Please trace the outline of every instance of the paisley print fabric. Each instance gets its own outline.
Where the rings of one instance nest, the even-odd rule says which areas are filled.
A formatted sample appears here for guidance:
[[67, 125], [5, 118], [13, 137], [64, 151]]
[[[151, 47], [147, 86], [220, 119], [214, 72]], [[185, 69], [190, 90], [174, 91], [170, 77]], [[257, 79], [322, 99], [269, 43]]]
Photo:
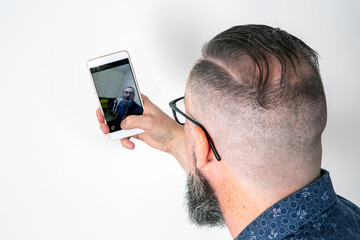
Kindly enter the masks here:
[[252, 239], [307, 239], [318, 240], [322, 239], [331, 240], [344, 240], [342, 239], [360, 240], [360, 209], [356, 205], [345, 199], [335, 194], [329, 174], [326, 170], [321, 170], [321, 177], [314, 182], [302, 189], [278, 202], [264, 212], [252, 222], [237, 236], [235, 240]]

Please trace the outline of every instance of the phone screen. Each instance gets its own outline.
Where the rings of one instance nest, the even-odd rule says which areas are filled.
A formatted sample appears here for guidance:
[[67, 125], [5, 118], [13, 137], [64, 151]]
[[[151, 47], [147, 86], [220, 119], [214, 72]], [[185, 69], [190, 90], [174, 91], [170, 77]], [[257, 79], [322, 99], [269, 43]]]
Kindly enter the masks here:
[[132, 70], [128, 59], [123, 59], [121, 60], [90, 68], [90, 70], [100, 102], [103, 113], [110, 131], [111, 132], [121, 131], [120, 122], [129, 115], [141, 115], [143, 112], [143, 108]]

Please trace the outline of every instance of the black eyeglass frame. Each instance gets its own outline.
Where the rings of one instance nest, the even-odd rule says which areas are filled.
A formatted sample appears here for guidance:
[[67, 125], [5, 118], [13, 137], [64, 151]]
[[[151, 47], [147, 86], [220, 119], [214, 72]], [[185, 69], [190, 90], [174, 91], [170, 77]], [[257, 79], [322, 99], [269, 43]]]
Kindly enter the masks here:
[[177, 112], [193, 123], [201, 128], [205, 134], [207, 139], [214, 154], [217, 160], [220, 161], [221, 159], [220, 155], [219, 155], [211, 138], [209, 134], [205, 128], [199, 123], [193, 119], [185, 113], [180, 110], [180, 109], [176, 107], [176, 102], [180, 101], [180, 100], [184, 99], [184, 95], [183, 97], [178, 98], [170, 102], [169, 105], [172, 110], [174, 118], [178, 124], [184, 125], [184, 123], [181, 123], [178, 119], [176, 115], [176, 111]]

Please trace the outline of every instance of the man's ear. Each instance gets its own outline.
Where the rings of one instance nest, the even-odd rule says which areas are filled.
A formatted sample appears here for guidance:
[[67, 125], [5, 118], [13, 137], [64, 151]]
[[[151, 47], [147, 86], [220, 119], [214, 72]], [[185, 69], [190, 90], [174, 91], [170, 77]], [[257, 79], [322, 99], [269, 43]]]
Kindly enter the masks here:
[[204, 132], [199, 126], [195, 126], [193, 129], [193, 136], [195, 149], [194, 149], [197, 161], [197, 167], [200, 169], [206, 166], [209, 161], [216, 159], [213, 153], [208, 141]]

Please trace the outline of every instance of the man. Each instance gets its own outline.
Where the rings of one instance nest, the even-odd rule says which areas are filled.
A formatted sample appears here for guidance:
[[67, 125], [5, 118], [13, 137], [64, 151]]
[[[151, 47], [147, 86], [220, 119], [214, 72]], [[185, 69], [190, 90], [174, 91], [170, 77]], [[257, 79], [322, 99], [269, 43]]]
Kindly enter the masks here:
[[[280, 29], [262, 25], [244, 25], [231, 28], [219, 34], [204, 46], [202, 56], [192, 69], [187, 81], [185, 96], [185, 111], [179, 108], [182, 97], [170, 103], [176, 120], [181, 116], [187, 118], [184, 127], [172, 120], [144, 96], [144, 114], [140, 116], [129, 116], [120, 124], [123, 129], [139, 128], [144, 129], [145, 133], [135, 136], [152, 147], [172, 154], [188, 174], [188, 190], [186, 196], [190, 219], [198, 225], [215, 226], [226, 224], [233, 238], [238, 240], [243, 239], [360, 239], [360, 210], [356, 205], [335, 194], [328, 172], [321, 169], [321, 135], [325, 127], [327, 114], [325, 95], [319, 71], [317, 53], [297, 38]], [[96, 114], [102, 130], [106, 135], [109, 129], [104, 123], [100, 110]], [[133, 149], [135, 144], [129, 138], [120, 140], [124, 148]]]
[[122, 98], [117, 98], [114, 103], [113, 113], [115, 116], [115, 118], [122, 121], [123, 119], [129, 115], [138, 115], [142, 114], [143, 110], [143, 108], [137, 104], [134, 100], [135, 94], [135, 90], [134, 88], [129, 86], [124, 89]]

